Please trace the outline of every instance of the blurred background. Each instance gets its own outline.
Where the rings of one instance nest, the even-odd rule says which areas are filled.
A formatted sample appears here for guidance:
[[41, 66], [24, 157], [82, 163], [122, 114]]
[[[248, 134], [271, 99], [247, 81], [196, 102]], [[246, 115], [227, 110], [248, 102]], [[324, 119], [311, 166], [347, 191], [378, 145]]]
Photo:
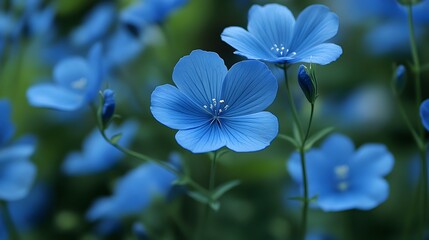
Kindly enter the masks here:
[[[86, 57], [90, 46], [98, 40], [104, 43], [105, 57], [110, 69], [103, 86], [116, 92], [116, 113], [120, 115], [117, 125], [131, 120], [138, 125], [130, 132], [129, 147], [154, 158], [169, 160], [172, 154], [181, 161], [182, 167], [189, 168], [193, 178], [203, 186], [208, 186], [210, 166], [208, 154], [193, 154], [178, 145], [174, 137], [176, 131], [166, 127], [155, 120], [150, 113], [150, 95], [156, 86], [172, 82], [171, 75], [177, 61], [195, 49], [217, 52], [225, 61], [228, 68], [244, 58], [233, 54], [234, 49], [220, 39], [223, 29], [230, 26], [246, 27], [248, 10], [252, 4], [280, 3], [288, 7], [296, 17], [307, 5], [324, 4], [339, 15], [340, 29], [333, 41], [343, 47], [343, 54], [338, 60], [326, 66], [316, 66], [320, 89], [312, 132], [330, 126], [352, 138], [356, 147], [369, 142], [385, 143], [395, 157], [395, 167], [387, 177], [390, 187], [389, 199], [371, 211], [324, 212], [313, 208], [309, 214], [309, 232], [317, 239], [400, 239], [405, 229], [416, 230], [405, 226], [413, 207], [418, 172], [417, 149], [412, 138], [399, 114], [391, 88], [391, 80], [396, 64], [407, 65], [412, 61], [405, 16], [381, 5], [386, 2], [397, 3], [392, 0], [363, 1], [355, 0], [334, 1], [287, 0], [281, 1], [220, 0], [197, 0], [169, 1], [170, 7], [149, 9], [146, 13], [151, 17], [144, 26], [136, 24], [127, 14], [130, 8], [142, 1], [122, 0], [115, 1], [77, 0], [0, 0], [0, 99], [8, 99], [12, 105], [13, 121], [17, 129], [15, 138], [29, 133], [38, 137], [37, 149], [32, 158], [38, 169], [37, 178], [28, 197], [15, 203], [17, 224], [24, 239], [133, 239], [139, 231], [135, 223], [143, 223], [148, 239], [191, 239], [201, 221], [200, 216], [204, 205], [184, 194], [182, 189], [167, 197], [147, 196], [150, 201], [139, 211], [122, 215], [113, 222], [87, 216], [96, 199], [114, 194], [118, 180], [141, 164], [137, 160], [121, 156], [110, 165], [93, 171], [68, 171], [65, 162], [71, 152], [92, 149], [87, 138], [97, 125], [90, 106], [70, 113], [32, 107], [27, 101], [26, 92], [33, 84], [52, 81], [52, 72], [56, 63], [70, 56]], [[298, 195], [295, 185], [288, 174], [285, 165], [293, 150], [289, 144], [277, 137], [268, 148], [256, 153], [236, 153], [229, 151], [218, 162], [216, 185], [238, 178], [242, 184], [223, 195], [219, 212], [210, 212], [203, 239], [294, 239], [299, 230], [301, 204], [287, 198]], [[292, 134], [292, 119], [286, 103], [287, 99], [284, 82], [279, 78], [280, 88], [276, 99], [269, 110], [279, 118], [280, 133]], [[429, 63], [429, 19], [426, 12], [415, 23], [421, 63]], [[421, 124], [415, 104], [415, 95], [412, 75], [408, 72], [408, 82], [401, 97], [414, 124]], [[308, 120], [309, 106], [296, 81], [297, 65], [289, 69], [289, 79], [304, 122]], [[429, 71], [422, 72], [423, 98], [429, 97], [428, 84]], [[98, 154], [112, 150], [100, 147]], [[93, 140], [93, 145], [102, 140]]]

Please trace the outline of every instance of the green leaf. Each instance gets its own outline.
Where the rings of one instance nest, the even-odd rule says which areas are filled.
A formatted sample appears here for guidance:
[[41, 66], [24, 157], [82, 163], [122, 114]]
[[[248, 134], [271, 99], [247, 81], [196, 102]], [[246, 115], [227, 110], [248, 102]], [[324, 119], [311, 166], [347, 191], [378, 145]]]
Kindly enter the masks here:
[[115, 144], [117, 144], [120, 139], [121, 139], [122, 135], [122, 133], [119, 133], [115, 135], [111, 138], [111, 142]]
[[218, 211], [220, 208], [220, 202], [218, 201], [211, 201], [209, 204], [209, 206], [213, 209], [211, 210]]
[[303, 202], [305, 202], [305, 199], [302, 197], [290, 197], [287, 199], [291, 200]]
[[218, 199], [224, 194], [228, 191], [237, 186], [241, 183], [240, 182], [239, 180], [234, 180], [225, 183], [219, 186], [213, 191], [211, 195], [212, 195], [212, 199], [216, 200]]
[[199, 192], [193, 191], [188, 191], [187, 194], [192, 198], [197, 201], [202, 203], [209, 204], [211, 202], [212, 202], [210, 198], [203, 194]]
[[278, 137], [290, 143], [296, 148], [297, 148], [298, 150], [299, 146], [295, 139], [287, 135], [283, 134], [278, 134]]
[[316, 202], [317, 202], [318, 198], [318, 195], [316, 195], [314, 196], [309, 199], [309, 203]]
[[173, 182], [172, 184], [174, 185], [178, 185], [183, 186], [187, 184], [188, 184], [189, 180], [190, 179], [186, 176], [181, 176], [183, 177], [178, 178], [174, 181]]
[[305, 148], [305, 152], [306, 151], [312, 148], [312, 147], [315, 143], [328, 135], [334, 131], [336, 129], [333, 127], [330, 127], [323, 129], [318, 132], [310, 137], [306, 143], [304, 150]]

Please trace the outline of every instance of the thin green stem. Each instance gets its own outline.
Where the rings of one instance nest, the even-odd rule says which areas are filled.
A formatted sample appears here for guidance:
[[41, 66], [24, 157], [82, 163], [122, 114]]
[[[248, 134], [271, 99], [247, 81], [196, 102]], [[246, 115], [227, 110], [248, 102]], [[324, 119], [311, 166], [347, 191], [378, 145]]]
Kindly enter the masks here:
[[[423, 213], [422, 223], [422, 227], [421, 231], [423, 235], [426, 227], [427, 222], [428, 208], [428, 182], [428, 175], [426, 157], [426, 148], [424, 144], [424, 130], [422, 124], [418, 124], [418, 134], [420, 141], [417, 143], [420, 155], [421, 165], [421, 174], [420, 181], [422, 181], [423, 195], [422, 211]], [[421, 81], [420, 74], [421, 74], [419, 57], [416, 43], [414, 26], [413, 19], [413, 5], [409, 3], [408, 8], [408, 14], [409, 36], [410, 40], [411, 52], [413, 60], [414, 77], [415, 82], [416, 102], [416, 108], [418, 112], [418, 110], [422, 100], [421, 89]]]
[[0, 206], [3, 218], [4, 219], [8, 234], [10, 240], [20, 240], [18, 232], [15, 226], [11, 215], [10, 212], [7, 207], [7, 203], [2, 201], [1, 203], [0, 201]]
[[216, 163], [218, 155], [218, 152], [214, 150], [213, 157], [211, 160], [210, 178], [209, 185], [209, 191], [212, 191], [214, 189], [215, 185], [216, 167]]
[[302, 127], [298, 117], [298, 114], [296, 109], [295, 104], [290, 88], [287, 73], [287, 66], [285, 63], [283, 67], [286, 87], [287, 93], [289, 100], [289, 104], [292, 111], [293, 118], [298, 129], [300, 134], [301, 138], [303, 137]]
[[304, 191], [304, 196], [303, 203], [301, 224], [301, 240], [305, 240], [307, 227], [308, 203], [309, 205], [308, 191], [307, 174], [306, 169], [305, 152], [304, 147], [301, 147], [299, 153], [300, 151], [300, 155], [302, 170], [303, 179]]

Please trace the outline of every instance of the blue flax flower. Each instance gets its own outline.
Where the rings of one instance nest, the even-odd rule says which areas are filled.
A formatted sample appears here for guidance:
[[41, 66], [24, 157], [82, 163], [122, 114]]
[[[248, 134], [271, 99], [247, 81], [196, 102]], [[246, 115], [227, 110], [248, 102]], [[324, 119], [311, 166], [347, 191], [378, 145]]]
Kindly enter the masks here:
[[342, 53], [341, 47], [335, 44], [324, 42], [335, 36], [337, 32], [339, 23], [337, 15], [329, 10], [326, 6], [320, 5], [312, 5], [303, 10], [296, 20], [288, 8], [278, 4], [269, 4], [262, 6], [254, 5], [250, 8], [248, 16], [249, 20], [247, 30], [240, 27], [229, 27], [225, 29], [221, 35], [222, 40], [229, 44], [237, 50], [235, 53], [251, 59], [255, 59], [275, 63], [293, 63], [302, 62], [315, 63], [324, 65], [336, 60]]
[[29, 159], [35, 150], [35, 140], [31, 137], [25, 137], [20, 139], [13, 144], [9, 144], [10, 139], [12, 138], [14, 131], [14, 126], [10, 120], [11, 108], [9, 102], [1, 99], [0, 104], [0, 113], [1, 111], [0, 120], [0, 200], [11, 201], [22, 199], [27, 195], [36, 176], [36, 167]]
[[80, 57], [73, 57], [65, 59], [57, 64], [53, 72], [55, 83], [43, 83], [37, 84], [29, 88], [27, 92], [27, 97], [30, 104], [36, 107], [43, 107], [66, 111], [71, 111], [76, 110], [93, 101], [95, 97], [96, 97], [101, 85], [103, 76], [103, 71], [101, 62], [102, 58], [101, 45], [97, 44], [91, 48], [87, 61]]
[[237, 152], [244, 152], [261, 150], [269, 145], [278, 132], [278, 120], [273, 114], [263, 111], [273, 102], [278, 88], [277, 81], [266, 65], [258, 61], [250, 60], [237, 63], [228, 71], [222, 59], [216, 53], [194, 50], [191, 54], [180, 59], [174, 68], [173, 79], [177, 87], [168, 84], [157, 87], [151, 95], [151, 110], [154, 117], [163, 124], [171, 128], [179, 130], [176, 136], [177, 142], [183, 147], [195, 153], [199, 153], [213, 151], [225, 146]]
[[[383, 177], [389, 173], [392, 169], [394, 161], [392, 154], [381, 144], [367, 144], [362, 146], [356, 151], [353, 143], [348, 137], [338, 134], [334, 134], [327, 138], [322, 145], [320, 149], [313, 149], [306, 153], [306, 161], [309, 192], [310, 196], [318, 196], [317, 200], [317, 204], [323, 211], [340, 211], [354, 209], [369, 210], [379, 205], [387, 199], [389, 191], [389, 187], [387, 182]], [[301, 161], [298, 153], [294, 153], [288, 161], [288, 169], [290, 174], [295, 181], [302, 185]]]
[[[116, 164], [123, 156], [123, 154], [104, 140], [98, 129], [94, 129], [91, 133], [85, 140], [83, 144], [83, 148], [81, 152], [71, 152], [66, 158], [62, 167], [63, 171], [68, 175], [82, 175], [96, 173], [108, 170]], [[137, 130], [137, 123], [133, 121], [129, 121], [118, 127], [112, 126], [106, 130], [106, 134], [110, 137], [116, 134], [122, 133], [122, 136], [118, 143], [124, 146], [128, 146], [131, 142]]]
[[420, 108], [420, 115], [422, 123], [426, 130], [429, 131], [429, 99], [427, 99], [421, 103]]
[[87, 213], [86, 217], [89, 221], [106, 220], [119, 220], [123, 217], [139, 213], [149, 206], [152, 199], [157, 196], [165, 199], [172, 187], [172, 182], [176, 179], [175, 175], [159, 165], [152, 163], [145, 163], [134, 169], [117, 182], [113, 195], [109, 197], [104, 197], [96, 200]]

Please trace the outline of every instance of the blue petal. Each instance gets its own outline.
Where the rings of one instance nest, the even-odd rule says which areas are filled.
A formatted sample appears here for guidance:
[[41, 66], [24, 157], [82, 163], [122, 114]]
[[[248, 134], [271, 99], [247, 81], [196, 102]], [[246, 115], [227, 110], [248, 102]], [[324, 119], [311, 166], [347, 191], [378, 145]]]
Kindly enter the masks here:
[[85, 46], [91, 44], [95, 41], [100, 40], [108, 31], [114, 21], [115, 9], [114, 5], [109, 3], [100, 4], [95, 8], [91, 11], [89, 15], [85, 17], [83, 24], [72, 33], [71, 39], [74, 45], [79, 46]]
[[95, 201], [87, 212], [86, 217], [89, 221], [93, 221], [104, 218], [108, 218], [107, 214], [113, 211], [114, 211], [114, 199], [111, 197], [107, 197], [103, 198], [100, 198]]
[[304, 51], [298, 53], [295, 58], [288, 60], [289, 63], [293, 63], [302, 62], [312, 63], [324, 65], [328, 64], [336, 60], [342, 53], [342, 48], [339, 46], [335, 44], [329, 43], [323, 43], [304, 50]]
[[320, 5], [311, 5], [302, 11], [298, 17], [296, 21], [294, 34], [292, 42], [290, 49], [294, 51], [299, 55], [303, 51], [314, 46], [324, 42], [335, 36], [338, 30], [339, 23], [338, 22], [338, 16], [334, 13], [329, 10], [326, 6]]
[[27, 94], [27, 98], [30, 104], [31, 105], [37, 107], [43, 107], [67, 111], [72, 111], [77, 109], [81, 107], [84, 103], [84, 96], [59, 86], [55, 86], [51, 84], [38, 84], [28, 89]]
[[278, 59], [274, 56], [270, 50], [271, 46], [266, 46], [250, 33], [244, 29], [240, 27], [229, 27], [225, 28], [221, 35], [221, 39], [236, 49], [235, 54], [241, 55], [249, 59], [266, 60], [264, 61], [274, 62]]
[[25, 159], [15, 159], [12, 161], [4, 162], [0, 164], [0, 199], [8, 201], [12, 201], [21, 199], [26, 196], [29, 191], [32, 184], [35, 178], [36, 172], [36, 167], [29, 161]]
[[261, 112], [242, 116], [222, 119], [222, 129], [226, 138], [226, 146], [232, 150], [238, 152], [249, 152], [261, 150], [268, 146], [278, 133], [278, 120], [274, 115], [268, 112]]
[[14, 133], [15, 129], [13, 124], [11, 120], [11, 107], [9, 101], [5, 100], [0, 100], [0, 111], [1, 115], [0, 120], [0, 146], [4, 144], [8, 141], [10, 140]]
[[355, 175], [360, 177], [358, 178], [379, 177], [384, 176], [388, 174], [392, 170], [394, 162], [394, 158], [392, 154], [388, 151], [385, 145], [379, 144], [367, 144], [360, 147], [357, 151], [354, 156], [350, 161], [350, 170], [357, 173]]
[[349, 159], [353, 156], [355, 147], [351, 139], [344, 135], [340, 134], [332, 134], [325, 140], [321, 147], [322, 152], [331, 158], [330, 159], [331, 164], [336, 165], [341, 165], [349, 161]]
[[104, 67], [103, 69], [102, 49], [102, 45], [98, 43], [93, 46], [90, 50], [88, 57], [88, 61], [91, 71], [89, 72], [88, 81], [86, 89], [86, 98], [88, 101], [92, 101], [97, 96], [102, 84]]
[[214, 122], [211, 124], [208, 123], [198, 127], [184, 130], [179, 130], [175, 137], [177, 141], [182, 147], [191, 151], [194, 153], [201, 153], [213, 151], [225, 146], [226, 143], [224, 135], [217, 122]]
[[420, 115], [423, 125], [428, 132], [429, 130], [429, 99], [423, 101], [420, 106]]
[[25, 142], [16, 142], [16, 143], [12, 145], [5, 148], [0, 149], [0, 163], [2, 162], [11, 160], [16, 159], [28, 158], [29, 157], [34, 153], [35, 149], [35, 143]]
[[144, 44], [143, 40], [132, 35], [128, 30], [124, 28], [119, 28], [121, 29], [117, 30], [109, 40], [106, 49], [107, 49], [106, 58], [108, 63], [106, 64], [108, 69], [125, 63], [131, 60], [140, 54], [144, 48]]
[[[292, 40], [295, 22], [294, 17], [288, 8], [284, 6], [277, 4], [268, 4], [263, 6], [255, 5], [252, 6], [249, 11], [249, 16], [248, 31], [263, 44], [266, 49], [270, 51], [274, 44], [280, 46], [281, 43], [287, 50], [290, 45]], [[277, 57], [274, 52], [270, 52], [273, 57]]]
[[158, 86], [151, 95], [151, 111], [153, 115], [158, 121], [167, 126], [174, 129], [186, 129], [198, 127], [204, 124], [207, 124], [211, 117], [204, 109], [193, 102], [174, 86], [166, 84], [167, 85]]
[[79, 57], [72, 57], [61, 61], [55, 66], [53, 74], [54, 76], [54, 80], [62, 86], [68, 89], [78, 92], [83, 92], [87, 89], [88, 83], [91, 79], [89, 79], [90, 69], [88, 65], [87, 61]]
[[224, 111], [222, 116], [227, 117], [231, 117], [250, 114], [259, 112], [267, 108], [272, 103], [276, 96], [278, 87], [278, 82], [272, 73], [266, 65], [258, 61], [252, 60], [240, 62], [232, 66], [225, 79], [222, 90], [222, 99], [225, 101], [224, 104], [229, 106], [228, 109]]
[[213, 52], [208, 52], [200, 50], [193, 50], [190, 55], [181, 58], [174, 68], [173, 75], [173, 79], [179, 90], [199, 105], [202, 106], [211, 104], [213, 99], [219, 100], [221, 96], [222, 84], [227, 73], [227, 69], [223, 61], [219, 56], [219, 55]]

